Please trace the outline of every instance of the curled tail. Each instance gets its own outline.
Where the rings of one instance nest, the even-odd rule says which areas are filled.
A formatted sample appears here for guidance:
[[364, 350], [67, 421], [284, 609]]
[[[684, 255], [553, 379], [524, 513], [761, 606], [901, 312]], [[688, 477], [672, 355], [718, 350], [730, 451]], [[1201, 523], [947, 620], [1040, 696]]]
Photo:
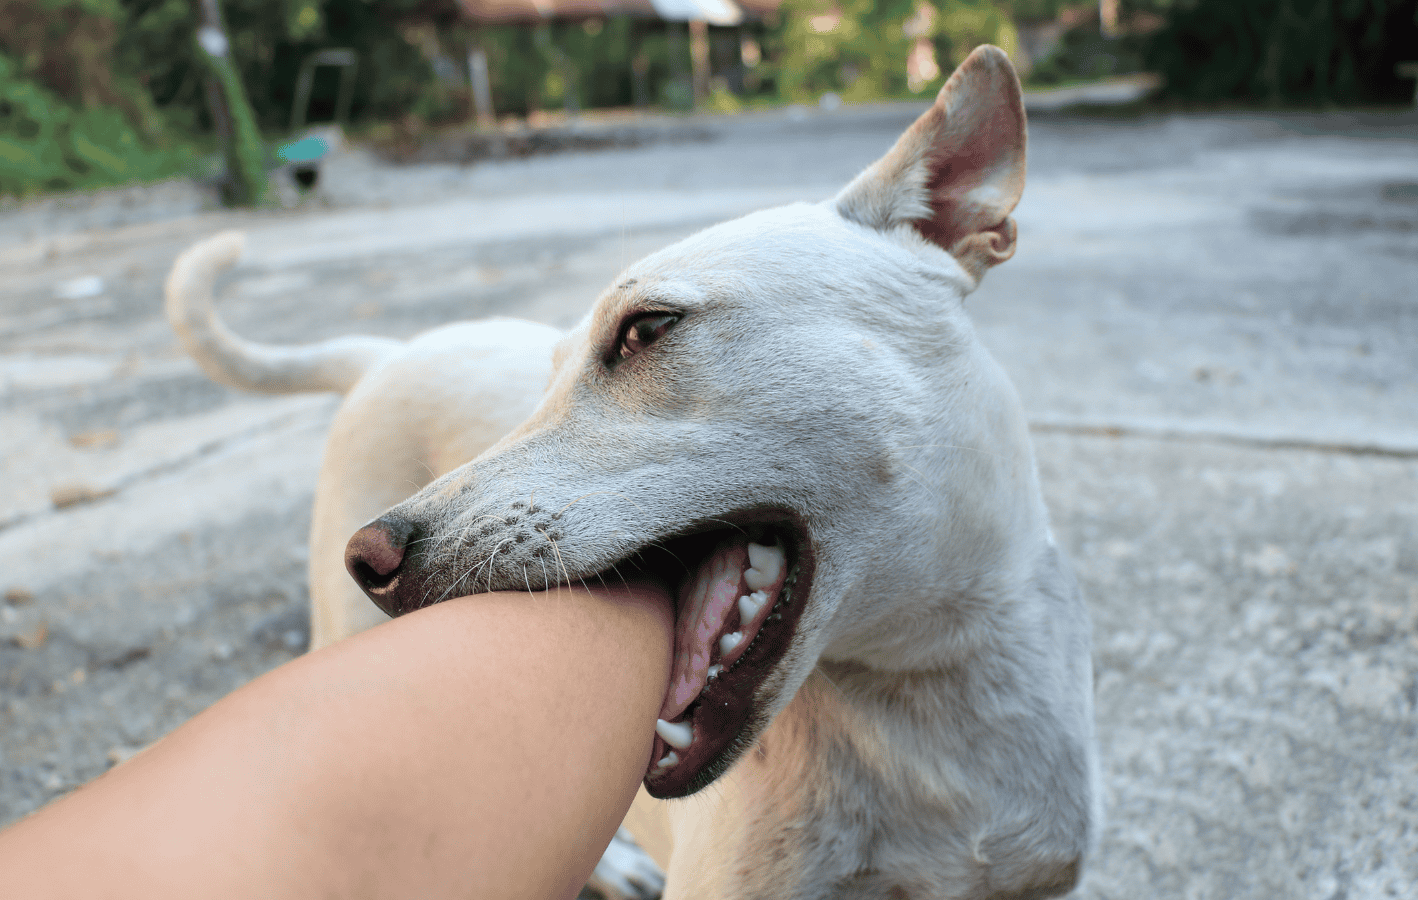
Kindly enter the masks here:
[[245, 244], [244, 234], [227, 230], [199, 242], [182, 253], [175, 262], [164, 287], [167, 318], [189, 354], [211, 378], [226, 385], [263, 393], [287, 393], [313, 391], [347, 392], [363, 374], [402, 345], [397, 340], [367, 336], [343, 337], [305, 345], [281, 346], [249, 342], [232, 333], [215, 314], [213, 291], [216, 275], [236, 264]]

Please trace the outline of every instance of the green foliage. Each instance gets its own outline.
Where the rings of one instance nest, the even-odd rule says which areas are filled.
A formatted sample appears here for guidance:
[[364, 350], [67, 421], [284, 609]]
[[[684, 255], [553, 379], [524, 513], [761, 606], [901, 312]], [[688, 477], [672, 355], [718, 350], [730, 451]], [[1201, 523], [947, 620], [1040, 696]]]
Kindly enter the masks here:
[[943, 71], [942, 78], [947, 77], [956, 65], [963, 61], [974, 48], [982, 44], [995, 44], [1012, 57], [1018, 54], [1018, 36], [1014, 23], [1005, 5], [995, 0], [938, 0], [935, 4], [939, 14], [933, 36]]
[[18, 77], [18, 67], [6, 56], [0, 53], [0, 194], [23, 195], [39, 190], [68, 190], [167, 177], [192, 166], [194, 155], [186, 146], [162, 147], [143, 139], [122, 111], [114, 107], [78, 108], [30, 79]]
[[826, 92], [836, 92], [851, 100], [907, 94], [905, 62], [915, 40], [905, 34], [905, 23], [916, 13], [914, 0], [887, 0], [879, 5], [869, 0], [847, 0], [839, 5], [830, 0], [786, 0], [780, 11], [782, 24], [774, 38], [777, 52], [772, 64], [778, 90], [783, 99], [811, 101]]
[[[683, 23], [675, 25], [681, 36], [673, 40], [661, 25], [615, 15], [604, 21], [550, 24], [538, 28], [496, 27], [454, 33], [446, 42], [480, 45], [488, 54], [494, 105], [500, 114], [525, 114], [536, 109], [560, 108], [573, 90], [574, 104], [584, 108], [628, 106], [642, 100], [676, 108], [689, 108], [689, 58]], [[637, 97], [634, 72], [638, 65], [643, 75], [643, 97]]]
[[156, 137], [165, 126], [139, 81], [115, 70], [113, 64], [114, 48], [123, 14], [118, 0], [0, 0], [0, 52], [9, 55], [12, 77], [33, 79], [69, 103], [88, 108], [103, 105], [119, 108], [149, 137]]
[[[631, 19], [620, 15], [603, 23], [570, 23], [548, 30], [541, 49], [548, 76], [563, 72], [559, 91], [546, 90], [543, 96], [546, 103], [564, 103], [566, 89], [574, 90], [576, 105], [591, 107], [626, 105], [631, 101], [631, 59], [638, 34]], [[518, 81], [498, 71], [505, 86], [514, 87]], [[554, 41], [555, 51], [544, 45]]]
[[[911, 0], [842, 0], [785, 0], [781, 10], [781, 24], [769, 38], [774, 57], [772, 68], [779, 94], [785, 99], [808, 101], [830, 90], [851, 101], [910, 96], [937, 90], [953, 68], [978, 44], [993, 43], [1012, 53], [1017, 49], [1017, 33], [1005, 7], [993, 0], [937, 0], [929, 5]], [[934, 46], [939, 74], [912, 89], [908, 82], [906, 62], [918, 38], [928, 38]]]
[[[288, 126], [299, 67], [308, 54], [330, 47], [350, 47], [359, 58], [352, 113], [357, 118], [396, 118], [412, 111], [436, 115], [440, 98], [437, 81], [423, 52], [406, 38], [410, 28], [422, 22], [446, 26], [454, 21], [452, 2], [427, 11], [430, 4], [409, 0], [227, 0], [221, 5], [233, 60], [261, 129], [280, 132]], [[210, 129], [203, 91], [205, 67], [191, 38], [199, 24], [193, 0], [121, 0], [126, 17], [115, 50], [115, 68], [145, 83], [159, 109], [169, 110], [191, 130]], [[338, 76], [332, 69], [317, 72], [310, 119], [328, 118], [333, 112]]]
[[1037, 21], [1047, 21], [1055, 19], [1064, 8], [1076, 4], [1076, 0], [1013, 0], [1009, 4], [1009, 12], [1014, 20], [1018, 22]]
[[1286, 102], [1319, 103], [1374, 101], [1401, 102], [1412, 95], [1412, 82], [1399, 79], [1394, 72], [1395, 63], [1418, 57], [1418, 0], [1175, 0], [1165, 28], [1157, 33], [1146, 49], [1146, 63], [1164, 76], [1168, 94], [1181, 99], [1206, 101], [1238, 99], [1276, 104]]
[[1047, 57], [1036, 63], [1028, 75], [1030, 85], [1056, 85], [1064, 82], [1087, 81], [1143, 71], [1145, 67], [1143, 54], [1148, 38], [1128, 32], [1116, 37], [1104, 37], [1096, 26], [1096, 22], [1069, 30], [1062, 35], [1058, 44]]

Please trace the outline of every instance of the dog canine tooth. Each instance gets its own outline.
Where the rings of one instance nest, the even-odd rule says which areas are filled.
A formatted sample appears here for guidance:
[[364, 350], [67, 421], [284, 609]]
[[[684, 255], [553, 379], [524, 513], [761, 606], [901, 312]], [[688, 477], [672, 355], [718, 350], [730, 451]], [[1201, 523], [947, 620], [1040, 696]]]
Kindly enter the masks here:
[[721, 654], [727, 654], [737, 647], [743, 639], [743, 634], [740, 632], [733, 632], [723, 635], [720, 639], [720, 646]]
[[783, 551], [776, 546], [766, 546], [748, 542], [747, 550], [751, 567], [744, 572], [744, 579], [749, 588], [756, 591], [773, 586], [782, 570], [785, 560]]
[[708, 679], [712, 680], [718, 677], [723, 668], [722, 665], [715, 664], [708, 667], [707, 674]]
[[657, 768], [667, 768], [673, 766], [678, 763], [679, 758], [676, 752], [670, 750], [657, 764]]
[[686, 749], [693, 743], [693, 730], [691, 721], [687, 719], [681, 722], [675, 723], [668, 722], [662, 719], [657, 719], [655, 729], [657, 734], [669, 745], [680, 750]]

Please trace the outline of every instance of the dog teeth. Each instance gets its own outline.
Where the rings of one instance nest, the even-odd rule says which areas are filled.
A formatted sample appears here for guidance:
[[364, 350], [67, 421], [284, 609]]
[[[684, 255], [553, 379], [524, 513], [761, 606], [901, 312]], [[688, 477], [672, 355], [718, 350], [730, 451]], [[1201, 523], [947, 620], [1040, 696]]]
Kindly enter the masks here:
[[767, 595], [761, 591], [756, 591], [750, 595], [741, 596], [738, 601], [738, 608], [740, 613], [741, 621], [746, 624], [752, 620], [762, 608], [767, 600]]
[[782, 570], [785, 560], [783, 551], [776, 546], [765, 546], [750, 542], [746, 545], [751, 567], [744, 572], [744, 580], [750, 589], [757, 591], [771, 587], [775, 584]]
[[719, 639], [721, 654], [726, 655], [738, 646], [743, 641], [743, 634], [740, 632], [733, 632], [724, 635]]
[[669, 745], [680, 750], [686, 749], [693, 743], [693, 729], [690, 720], [676, 723], [668, 722], [662, 719], [657, 719], [655, 731]]
[[718, 677], [723, 668], [722, 665], [715, 664], [708, 667], [707, 674], [708, 679], [712, 680]]
[[657, 768], [667, 768], [676, 765], [679, 760], [678, 754], [672, 751], [664, 756], [657, 764]]

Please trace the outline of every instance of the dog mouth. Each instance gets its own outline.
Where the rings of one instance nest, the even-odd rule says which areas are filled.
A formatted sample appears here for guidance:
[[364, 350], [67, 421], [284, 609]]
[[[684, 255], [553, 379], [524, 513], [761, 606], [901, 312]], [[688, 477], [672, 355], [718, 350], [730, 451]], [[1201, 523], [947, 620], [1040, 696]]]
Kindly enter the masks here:
[[654, 747], [644, 784], [652, 797], [671, 798], [691, 794], [718, 778], [748, 745], [765, 719], [758, 696], [760, 687], [790, 646], [808, 595], [812, 565], [805, 529], [790, 514], [765, 520], [760, 514], [716, 520], [715, 526], [738, 519], [733, 526], [700, 530], [653, 545], [616, 564], [607, 574], [632, 570], [655, 577], [671, 588], [675, 614], [675, 644], [669, 684], [658, 717]]
[[[668, 591], [675, 615], [675, 639], [670, 678], [658, 717], [652, 757], [644, 782], [651, 795], [667, 799], [692, 794], [721, 776], [766, 725], [776, 686], [769, 680], [790, 648], [810, 594], [815, 555], [805, 522], [791, 510], [754, 508], [706, 519], [666, 536], [645, 542], [605, 566], [578, 571], [559, 564], [561, 580], [545, 584], [598, 581], [607, 585], [633, 579], [657, 582]], [[418, 522], [390, 513], [362, 528], [350, 541], [346, 551], [346, 567], [369, 596], [390, 616], [405, 614], [457, 592], [478, 593], [477, 579], [465, 589], [461, 578], [448, 583], [455, 566], [407, 549], [425, 540]], [[514, 579], [488, 571], [485, 590], [518, 588]], [[496, 547], [479, 565], [490, 568], [497, 555]], [[532, 589], [524, 567], [521, 579]]]

